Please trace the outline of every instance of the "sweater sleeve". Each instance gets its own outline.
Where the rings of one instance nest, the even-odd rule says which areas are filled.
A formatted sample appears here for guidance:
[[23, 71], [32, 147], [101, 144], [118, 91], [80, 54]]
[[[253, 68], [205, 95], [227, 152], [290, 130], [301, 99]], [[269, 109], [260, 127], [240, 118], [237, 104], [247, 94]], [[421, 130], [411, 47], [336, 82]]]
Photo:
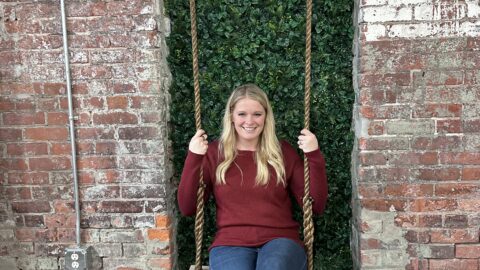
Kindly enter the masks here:
[[[313, 151], [305, 153], [308, 160], [309, 171], [310, 175], [310, 195], [313, 200], [313, 204], [312, 209], [315, 214], [322, 214], [326, 205], [328, 194], [328, 187], [326, 173], [325, 160], [319, 148]], [[284, 154], [289, 155], [285, 157], [288, 164], [286, 164], [287, 171], [287, 176], [291, 177], [287, 180], [289, 184], [289, 188], [299, 205], [303, 206], [304, 182], [304, 163], [293, 147], [286, 143], [287, 146], [285, 146], [286, 150]], [[291, 174], [288, 174], [289, 169]]]
[[188, 151], [188, 153], [185, 161], [177, 194], [177, 198], [180, 211], [183, 215], [188, 216], [194, 215], [196, 211], [197, 192], [199, 185], [199, 180], [200, 168], [203, 168], [203, 180], [206, 185], [204, 196], [204, 200], [206, 201], [210, 194], [211, 187], [210, 183], [211, 177], [210, 170], [208, 164], [208, 159], [207, 155], [201, 155]]

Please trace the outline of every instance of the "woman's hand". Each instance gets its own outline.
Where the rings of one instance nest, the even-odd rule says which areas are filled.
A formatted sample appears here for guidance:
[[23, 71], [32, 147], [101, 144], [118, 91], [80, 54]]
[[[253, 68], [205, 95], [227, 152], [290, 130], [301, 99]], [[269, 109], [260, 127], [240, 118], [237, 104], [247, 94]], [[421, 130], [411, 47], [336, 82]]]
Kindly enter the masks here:
[[189, 144], [189, 151], [190, 151], [196, 154], [202, 155], [206, 154], [208, 147], [207, 135], [204, 130], [201, 129], [200, 128], [192, 138]]
[[303, 150], [304, 153], [311, 152], [318, 149], [319, 148], [317, 139], [315, 135], [307, 129], [303, 129], [300, 133], [302, 134], [298, 137], [298, 142], [299, 148]]

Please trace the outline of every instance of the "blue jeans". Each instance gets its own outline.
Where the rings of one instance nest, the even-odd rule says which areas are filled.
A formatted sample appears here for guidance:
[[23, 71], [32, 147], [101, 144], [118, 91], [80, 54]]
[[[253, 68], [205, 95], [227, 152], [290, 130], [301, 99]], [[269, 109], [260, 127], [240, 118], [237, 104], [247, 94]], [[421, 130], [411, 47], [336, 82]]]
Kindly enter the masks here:
[[247, 247], [225, 246], [220, 246], [212, 248], [209, 255], [210, 270], [305, 270], [307, 261], [306, 254], [304, 248], [292, 240], [284, 238], [279, 238], [270, 241], [260, 247]]

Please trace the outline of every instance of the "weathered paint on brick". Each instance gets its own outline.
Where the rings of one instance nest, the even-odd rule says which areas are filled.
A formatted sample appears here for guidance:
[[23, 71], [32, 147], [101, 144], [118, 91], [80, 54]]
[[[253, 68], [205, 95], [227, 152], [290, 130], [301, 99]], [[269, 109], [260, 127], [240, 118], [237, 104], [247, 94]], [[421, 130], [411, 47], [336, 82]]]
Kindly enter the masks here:
[[[358, 0], [355, 14], [358, 37], [355, 41], [354, 74], [354, 88], [357, 94], [354, 110], [354, 127], [356, 138], [352, 164], [353, 200], [352, 252], [355, 269], [479, 269], [478, 253], [480, 217], [474, 211], [480, 207], [479, 192], [480, 169], [479, 159], [480, 140], [478, 134], [480, 130], [479, 89], [480, 82], [479, 67], [480, 6], [478, 1], [463, 1], [397, 0], [381, 1]], [[386, 240], [392, 236], [392, 245]]]
[[[165, 41], [170, 32], [169, 19], [164, 15], [163, 1], [146, 1], [135, 0], [108, 2], [66, 2], [74, 109], [76, 129], [81, 207], [81, 241], [92, 248], [102, 261], [103, 269], [115, 269], [123, 267], [169, 269], [175, 266], [175, 251], [171, 242], [173, 203], [169, 200], [174, 189], [169, 186], [172, 173], [168, 158], [163, 157], [168, 151], [168, 89], [171, 77], [166, 60], [168, 50]], [[60, 17], [60, 6], [36, 1], [0, 3], [0, 59], [1, 65], [0, 100], [0, 141], [1, 195], [9, 202], [0, 203], [1, 219], [0, 269], [63, 269], [63, 249], [75, 246], [75, 222], [68, 122], [67, 86], [65, 82]], [[160, 239], [150, 240], [147, 231], [152, 228], [168, 232]]]

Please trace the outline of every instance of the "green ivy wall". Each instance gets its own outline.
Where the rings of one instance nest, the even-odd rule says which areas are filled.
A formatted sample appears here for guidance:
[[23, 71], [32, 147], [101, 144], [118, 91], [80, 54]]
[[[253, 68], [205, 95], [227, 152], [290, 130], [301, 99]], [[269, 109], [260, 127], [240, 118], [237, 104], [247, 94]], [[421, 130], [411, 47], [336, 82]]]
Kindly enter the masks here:
[[[197, 1], [197, 23], [198, 27], [200, 82], [202, 101], [202, 126], [213, 140], [219, 136], [224, 105], [232, 89], [241, 84], [254, 82], [266, 91], [271, 100], [277, 123], [278, 137], [294, 143], [303, 125], [304, 54], [305, 42], [305, 2], [296, 0], [269, 1], [241, 0]], [[329, 200], [325, 214], [315, 218], [314, 269], [352, 269], [349, 243], [351, 210], [350, 205], [351, 188], [350, 181], [350, 169], [353, 138], [351, 123], [354, 94], [352, 87], [352, 69], [351, 65], [353, 32], [352, 21], [353, 1], [347, 0], [314, 1], [312, 44], [312, 96], [311, 129], [317, 136], [322, 150], [326, 158], [329, 182]], [[171, 90], [171, 137], [174, 153], [175, 178], [178, 183], [190, 137], [194, 134], [193, 89], [191, 58], [190, 23], [188, 1], [168, 0], [165, 7], [172, 23], [172, 32], [167, 41], [170, 50], [169, 63], [174, 78]], [[179, 217], [177, 240], [179, 269], [187, 269], [194, 261], [194, 249], [193, 218]], [[215, 215], [213, 203], [209, 202], [206, 212], [206, 220], [204, 240], [204, 263], [208, 262], [207, 249], [214, 235], [215, 227]], [[296, 208], [296, 217], [301, 220], [301, 212]]]

